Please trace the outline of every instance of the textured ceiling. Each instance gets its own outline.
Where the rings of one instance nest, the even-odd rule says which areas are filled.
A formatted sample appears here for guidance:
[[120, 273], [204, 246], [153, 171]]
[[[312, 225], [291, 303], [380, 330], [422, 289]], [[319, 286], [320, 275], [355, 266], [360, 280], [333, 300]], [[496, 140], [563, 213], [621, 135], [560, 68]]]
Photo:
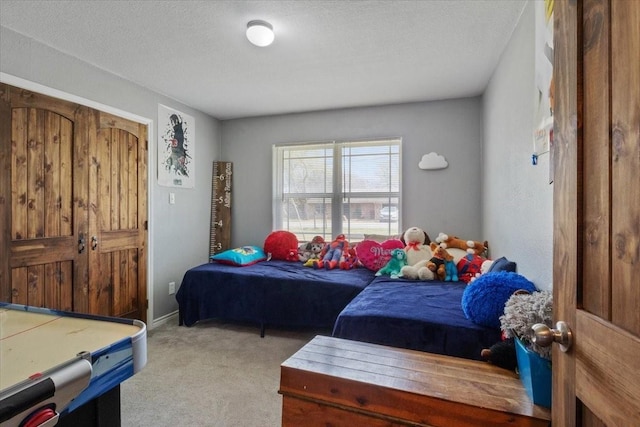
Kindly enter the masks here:
[[[482, 93], [519, 18], [527, 0], [375, 0], [329, 1], [325, 0], [261, 1], [148, 1], [24, 1], [0, 0], [0, 24], [5, 27], [157, 92], [161, 93], [220, 119], [475, 96]], [[244, 34], [247, 21], [264, 19], [273, 25], [277, 37], [271, 47], [259, 48], [249, 44]]]

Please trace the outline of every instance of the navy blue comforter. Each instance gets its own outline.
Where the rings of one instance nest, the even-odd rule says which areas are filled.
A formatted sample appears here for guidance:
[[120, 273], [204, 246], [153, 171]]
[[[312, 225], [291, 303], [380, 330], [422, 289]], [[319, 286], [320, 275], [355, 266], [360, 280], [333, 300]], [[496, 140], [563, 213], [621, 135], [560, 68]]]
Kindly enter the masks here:
[[186, 272], [176, 296], [179, 306], [180, 324], [190, 326], [201, 320], [218, 318], [224, 320], [249, 322], [264, 325], [303, 327], [332, 328], [340, 311], [374, 279], [374, 273], [364, 268], [349, 270], [317, 270], [304, 266], [300, 263], [280, 261], [265, 261], [250, 266], [238, 267], [214, 263], [205, 264], [192, 268]]
[[502, 331], [477, 325], [465, 317], [461, 304], [462, 295], [466, 285], [462, 282], [425, 282], [396, 279], [382, 276], [377, 278], [344, 309], [336, 321], [332, 336], [343, 338], [478, 360], [482, 349], [488, 348], [500, 340]]

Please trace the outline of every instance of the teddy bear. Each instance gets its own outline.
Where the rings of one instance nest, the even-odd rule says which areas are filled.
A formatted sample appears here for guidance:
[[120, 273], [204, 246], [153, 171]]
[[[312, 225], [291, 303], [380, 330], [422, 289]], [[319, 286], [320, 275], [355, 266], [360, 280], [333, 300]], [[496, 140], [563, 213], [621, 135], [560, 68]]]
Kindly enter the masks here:
[[453, 248], [457, 248], [466, 251], [467, 253], [474, 254], [480, 256], [486, 253], [488, 249], [488, 242], [482, 242], [470, 240], [463, 240], [457, 237], [453, 236], [443, 233], [439, 233], [439, 234], [435, 241], [439, 244], [444, 246], [445, 249]]
[[433, 253], [426, 266], [430, 271], [432, 271], [437, 279], [443, 281], [458, 281], [457, 268], [453, 257], [442, 245], [432, 242], [430, 246]]
[[298, 249], [298, 257], [300, 262], [306, 263], [310, 261], [316, 260], [320, 259], [320, 254], [324, 248], [325, 242], [322, 236], [314, 236], [312, 240], [309, 242], [301, 244]]
[[405, 245], [404, 250], [407, 256], [407, 265], [402, 268], [399, 277], [410, 279], [429, 280], [433, 280], [434, 276], [432, 271], [426, 268], [426, 264], [432, 256], [431, 250], [428, 245], [430, 242], [430, 238], [424, 230], [418, 227], [409, 227], [403, 234], [401, 240]]
[[407, 257], [406, 253], [403, 249], [395, 248], [391, 253], [391, 257], [387, 264], [376, 272], [374, 276], [380, 276], [384, 274], [389, 274], [390, 278], [395, 279], [400, 277], [400, 273], [402, 268], [407, 265]]

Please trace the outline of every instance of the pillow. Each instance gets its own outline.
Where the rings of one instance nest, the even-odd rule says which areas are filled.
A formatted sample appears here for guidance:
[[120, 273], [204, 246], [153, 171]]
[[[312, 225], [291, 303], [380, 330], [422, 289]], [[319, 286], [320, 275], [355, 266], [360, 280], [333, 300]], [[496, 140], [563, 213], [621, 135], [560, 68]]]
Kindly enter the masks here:
[[499, 317], [504, 314], [504, 310], [505, 304], [514, 292], [520, 290], [524, 290], [530, 292], [535, 292], [536, 288], [534, 284], [524, 277], [514, 272], [501, 271], [499, 272], [489, 272], [480, 276], [464, 289], [461, 302], [463, 311], [466, 317], [474, 323], [484, 326], [499, 329], [501, 325]]
[[516, 272], [517, 266], [515, 262], [510, 261], [504, 257], [500, 257], [494, 261], [490, 268], [488, 272], [497, 272], [501, 271]]
[[266, 238], [264, 244], [264, 251], [270, 259], [290, 261], [299, 261], [298, 254], [298, 240], [295, 234], [285, 230], [278, 230], [270, 233]]
[[239, 266], [245, 266], [254, 264], [267, 259], [266, 255], [262, 249], [256, 246], [245, 246], [237, 248], [231, 249], [211, 256], [211, 260], [223, 264]]
[[372, 240], [381, 243], [387, 240], [395, 239], [399, 239], [399, 235], [390, 235], [370, 234], [364, 234], [364, 240]]
[[364, 240], [356, 245], [356, 255], [361, 264], [368, 269], [376, 272], [381, 268], [385, 266], [391, 258], [391, 252], [395, 249], [404, 249], [404, 244], [399, 239], [390, 239], [382, 242], [382, 243], [372, 240]]

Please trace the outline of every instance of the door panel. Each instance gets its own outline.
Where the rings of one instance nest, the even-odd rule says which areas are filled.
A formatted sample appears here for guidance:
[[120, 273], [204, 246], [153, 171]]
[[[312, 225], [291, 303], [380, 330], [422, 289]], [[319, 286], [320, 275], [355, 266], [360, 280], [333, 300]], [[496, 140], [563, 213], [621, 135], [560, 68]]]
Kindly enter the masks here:
[[13, 268], [11, 276], [12, 292], [12, 302], [18, 304], [41, 306], [68, 311], [73, 311], [73, 262], [69, 261], [48, 263], [23, 267]]
[[[16, 92], [10, 98], [11, 148], [9, 177], [11, 190], [10, 205], [9, 265], [11, 281], [6, 283], [8, 299], [16, 303], [67, 310], [73, 310], [73, 266], [78, 254], [75, 249], [72, 220], [81, 216], [73, 214], [73, 182], [74, 116], [70, 108], [52, 109], [53, 105], [35, 96], [25, 97]], [[71, 113], [71, 118], [62, 115]]]
[[640, 2], [620, 0], [588, 0], [583, 2], [556, 2], [556, 51], [554, 77], [559, 94], [556, 100], [554, 133], [557, 137], [554, 194], [554, 319], [567, 321], [574, 331], [574, 345], [567, 354], [554, 348], [553, 357], [554, 386], [553, 424], [561, 426], [633, 426], [640, 425], [640, 323], [640, 289], [637, 285], [640, 269], [640, 175], [636, 173], [640, 165], [640, 64], [636, 53], [640, 51]]

